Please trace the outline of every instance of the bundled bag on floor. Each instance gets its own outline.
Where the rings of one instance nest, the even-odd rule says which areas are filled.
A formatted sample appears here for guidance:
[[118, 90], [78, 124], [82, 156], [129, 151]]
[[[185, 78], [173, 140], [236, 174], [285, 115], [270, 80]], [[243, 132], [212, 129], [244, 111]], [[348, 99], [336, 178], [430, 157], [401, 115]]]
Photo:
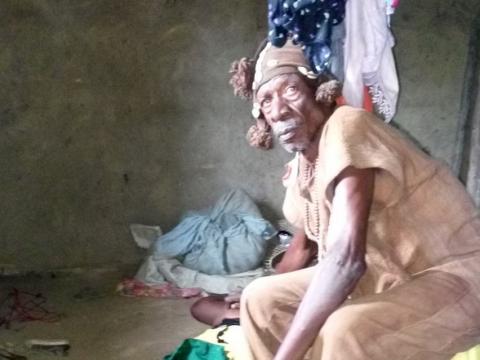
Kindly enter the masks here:
[[213, 208], [200, 212], [192, 212], [187, 214], [173, 230], [159, 237], [155, 243], [154, 248], [155, 254], [171, 257], [182, 257], [184, 266], [204, 273], [214, 275], [236, 274], [257, 268], [261, 263], [265, 254], [268, 239], [274, 236], [276, 232], [272, 225], [262, 217], [260, 212], [254, 202], [242, 190], [233, 190], [219, 199]]

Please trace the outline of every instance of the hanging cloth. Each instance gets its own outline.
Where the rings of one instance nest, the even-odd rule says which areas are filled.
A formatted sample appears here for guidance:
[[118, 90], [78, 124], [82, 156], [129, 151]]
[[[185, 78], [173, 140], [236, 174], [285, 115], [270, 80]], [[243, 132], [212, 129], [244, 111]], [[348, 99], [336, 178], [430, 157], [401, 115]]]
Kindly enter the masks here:
[[332, 27], [341, 23], [345, 15], [345, 0], [268, 0], [268, 8], [269, 40], [275, 47], [281, 47], [286, 43], [287, 38], [291, 38], [294, 43], [302, 46], [305, 56], [309, 61], [311, 66], [315, 73], [329, 73], [332, 54], [331, 47], [331, 39]]
[[344, 79], [343, 94], [347, 104], [358, 107], [363, 105], [363, 87], [367, 86], [377, 113], [388, 122], [392, 120], [396, 110], [399, 88], [398, 81], [392, 49], [394, 45], [394, 39], [389, 27], [385, 0], [349, 0], [346, 4], [346, 10], [345, 21], [346, 33], [344, 53]]

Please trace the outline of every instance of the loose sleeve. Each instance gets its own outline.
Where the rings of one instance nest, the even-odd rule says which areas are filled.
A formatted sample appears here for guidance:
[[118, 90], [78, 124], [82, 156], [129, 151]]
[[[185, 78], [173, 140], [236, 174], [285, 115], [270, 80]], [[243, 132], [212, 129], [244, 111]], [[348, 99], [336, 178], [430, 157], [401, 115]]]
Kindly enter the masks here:
[[391, 126], [384, 123], [373, 115], [365, 111], [347, 106], [338, 109], [327, 122], [320, 144], [321, 168], [321, 179], [322, 192], [326, 196], [326, 200], [331, 203], [333, 196], [335, 180], [346, 167], [354, 167], [360, 169], [375, 168], [375, 189], [374, 200], [382, 202], [384, 206], [391, 206], [401, 198], [405, 182], [405, 161], [401, 149], [402, 137]]

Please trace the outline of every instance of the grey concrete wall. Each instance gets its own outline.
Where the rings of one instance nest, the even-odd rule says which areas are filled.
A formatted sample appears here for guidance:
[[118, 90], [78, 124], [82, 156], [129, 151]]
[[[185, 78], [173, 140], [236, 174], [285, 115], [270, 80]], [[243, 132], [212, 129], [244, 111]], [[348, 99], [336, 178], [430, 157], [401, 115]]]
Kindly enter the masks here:
[[[256, 0], [63, 0], [2, 0], [0, 4], [0, 39], [0, 205], [0, 266], [27, 269], [48, 269], [61, 267], [96, 266], [138, 262], [143, 254], [135, 248], [128, 232], [128, 223], [160, 224], [164, 230], [170, 229], [185, 211], [211, 205], [220, 194], [232, 187], [242, 187], [253, 196], [268, 217], [278, 217], [282, 198], [280, 180], [283, 163], [290, 157], [279, 149], [263, 152], [249, 148], [243, 137], [250, 124], [249, 106], [231, 95], [227, 71], [232, 60], [254, 52], [256, 45], [265, 33], [265, 4]], [[458, 5], [459, 1], [450, 6], [431, 0], [419, 2], [404, 0], [394, 22], [398, 43], [397, 51], [402, 90], [398, 124], [409, 131], [435, 155], [449, 160], [453, 152], [469, 25], [469, 9]]]
[[457, 169], [461, 160], [462, 139], [459, 139], [459, 125], [462, 121], [461, 96], [470, 96], [470, 94], [462, 94], [467, 61], [468, 45], [473, 20], [480, 7], [480, 3], [475, 0], [451, 1], [437, 1], [431, 0], [413, 1], [403, 0], [393, 19], [393, 28], [397, 42], [395, 51], [400, 79], [401, 92], [399, 100], [398, 114], [394, 122], [412, 135], [423, 147], [435, 157], [443, 159]]
[[284, 154], [272, 157], [249, 148], [243, 138], [250, 122], [248, 107], [234, 98], [228, 84], [228, 71], [231, 60], [254, 52], [257, 43], [265, 32], [264, 11], [257, 1], [233, 0], [146, 1], [79, 0], [63, 1], [5, 0], [0, 3], [1, 22], [0, 77], [0, 169], [0, 264], [35, 269], [137, 262], [142, 254], [134, 246], [128, 231], [128, 223], [159, 224], [168, 231], [185, 211], [211, 205], [220, 194], [232, 187], [244, 187], [271, 216], [280, 203], [278, 184]]

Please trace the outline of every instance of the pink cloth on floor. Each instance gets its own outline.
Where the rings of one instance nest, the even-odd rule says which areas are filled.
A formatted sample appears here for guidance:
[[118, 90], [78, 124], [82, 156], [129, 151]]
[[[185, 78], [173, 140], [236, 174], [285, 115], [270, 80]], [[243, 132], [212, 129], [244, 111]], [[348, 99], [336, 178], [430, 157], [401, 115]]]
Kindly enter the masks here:
[[117, 292], [124, 296], [137, 297], [169, 298], [190, 298], [199, 296], [202, 292], [202, 290], [198, 288], [179, 288], [167, 282], [160, 285], [150, 285], [132, 278], [125, 278], [117, 287]]

